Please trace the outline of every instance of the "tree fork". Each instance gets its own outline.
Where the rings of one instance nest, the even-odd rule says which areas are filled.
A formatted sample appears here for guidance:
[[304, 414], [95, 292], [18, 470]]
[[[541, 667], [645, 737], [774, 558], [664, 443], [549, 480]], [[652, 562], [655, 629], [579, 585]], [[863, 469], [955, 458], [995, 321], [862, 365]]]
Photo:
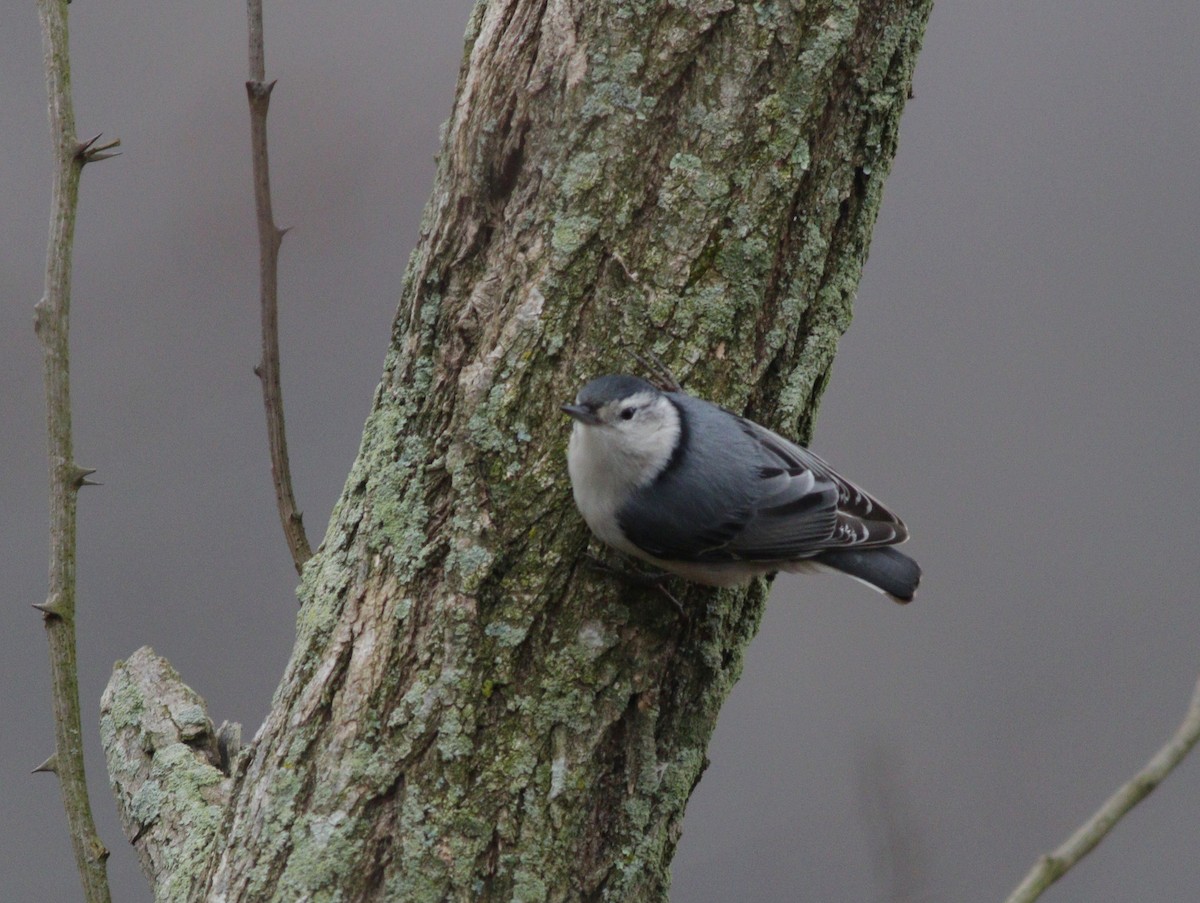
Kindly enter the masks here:
[[[359, 455], [321, 546], [304, 571], [296, 644], [267, 720], [240, 757], [207, 852], [172, 875], [193, 896], [230, 900], [664, 900], [685, 804], [705, 766], [707, 741], [761, 616], [768, 583], [726, 592], [682, 586], [677, 595], [694, 615], [684, 624], [656, 591], [617, 586], [585, 568], [588, 534], [571, 501], [563, 463], [568, 427], [557, 408], [587, 377], [627, 367], [633, 353], [657, 354], [691, 389], [792, 433], [809, 430], [863, 265], [930, 4], [924, 0], [846, 0], [766, 7], [723, 0], [674, 5], [560, 0], [494, 0], [473, 11], [455, 105]], [[106, 736], [111, 771], [120, 792], [122, 761], [154, 752], [119, 739], [138, 726], [134, 707]], [[176, 898], [150, 868], [160, 900]]]

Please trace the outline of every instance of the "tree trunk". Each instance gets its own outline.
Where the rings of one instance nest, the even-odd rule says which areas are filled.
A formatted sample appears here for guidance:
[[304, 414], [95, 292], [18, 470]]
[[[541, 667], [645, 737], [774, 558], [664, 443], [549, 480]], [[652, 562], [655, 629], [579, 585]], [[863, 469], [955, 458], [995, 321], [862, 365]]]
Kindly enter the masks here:
[[170, 668], [146, 649], [119, 666], [104, 699], [102, 727], [123, 818], [160, 899], [273, 900], [663, 900], [686, 801], [706, 765], [705, 747], [762, 614], [767, 582], [742, 590], [676, 589], [690, 616], [681, 619], [663, 596], [597, 575], [581, 559], [590, 537], [571, 500], [563, 462], [569, 423], [557, 409], [592, 375], [635, 369], [634, 353], [657, 352], [689, 388], [793, 434], [806, 435], [860, 276], [930, 3], [926, 0], [802, 2], [496, 0], [476, 6], [435, 186], [408, 271], [385, 370], [356, 460], [321, 547], [304, 569], [296, 645], [266, 721], [226, 777], [208, 717]]

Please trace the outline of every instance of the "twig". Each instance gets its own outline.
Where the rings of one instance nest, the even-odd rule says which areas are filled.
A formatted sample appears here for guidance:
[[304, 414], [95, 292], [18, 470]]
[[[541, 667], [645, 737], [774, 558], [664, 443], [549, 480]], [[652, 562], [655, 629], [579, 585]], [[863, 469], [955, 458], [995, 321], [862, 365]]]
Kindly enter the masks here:
[[1051, 854], [1042, 856], [1016, 889], [1007, 899], [1005, 903], [1032, 903], [1050, 886], [1100, 843], [1123, 816], [1157, 787], [1186, 756], [1200, 738], [1200, 682], [1198, 682], [1185, 718], [1173, 736], [1131, 780], [1117, 790], [1067, 841]]
[[670, 369], [656, 353], [650, 351], [647, 356], [636, 352], [632, 356], [648, 373], [652, 374], [650, 381], [654, 383], [665, 392], [678, 393], [683, 391], [682, 386], [674, 376]]
[[880, 736], [865, 744], [858, 765], [857, 781], [861, 798], [863, 819], [869, 842], [871, 864], [881, 891], [878, 899], [899, 903], [929, 899], [923, 831], [906, 790], [902, 757]]
[[278, 255], [282, 239], [287, 230], [278, 228], [274, 222], [270, 190], [267, 136], [267, 118], [271, 93], [276, 82], [265, 82], [262, 0], [248, 0], [250, 78], [246, 83], [250, 111], [254, 189], [260, 249], [260, 283], [262, 346], [262, 358], [254, 370], [262, 385], [273, 479], [281, 523], [296, 568], [299, 573], [312, 552], [294, 496], [287, 447], [280, 373], [277, 290]]
[[86, 164], [111, 155], [102, 153], [120, 142], [95, 147], [97, 139], [80, 143], [76, 137], [71, 93], [66, 0], [37, 0], [41, 26], [50, 123], [55, 162], [44, 295], [35, 307], [35, 328], [44, 352], [43, 374], [46, 394], [49, 468], [50, 545], [48, 598], [34, 606], [42, 612], [49, 642], [56, 751], [34, 771], [52, 772], [59, 778], [76, 862], [87, 902], [106, 903], [111, 899], [106, 874], [108, 851], [98, 837], [92, 817], [85, 776], [76, 653], [75, 621], [76, 519], [77, 493], [93, 471], [75, 464], [72, 437], [69, 370], [69, 321], [71, 266], [80, 174]]

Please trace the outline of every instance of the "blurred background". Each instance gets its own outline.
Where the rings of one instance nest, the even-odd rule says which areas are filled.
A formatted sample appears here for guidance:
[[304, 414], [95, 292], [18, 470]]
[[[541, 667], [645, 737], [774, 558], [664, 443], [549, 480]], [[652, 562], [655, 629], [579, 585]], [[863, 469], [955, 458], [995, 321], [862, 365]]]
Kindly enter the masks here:
[[[817, 423], [814, 448], [905, 516], [926, 578], [916, 603], [902, 609], [845, 579], [781, 578], [710, 749], [712, 764], [694, 795], [675, 863], [674, 901], [996, 901], [1152, 754], [1179, 722], [1200, 669], [1200, 566], [1197, 555], [1200, 334], [1200, 6], [1192, 0], [1151, 0], [1135, 4], [956, 1], [935, 8], [865, 276]], [[124, 156], [87, 170], [79, 213], [72, 329], [76, 456], [105, 482], [81, 497], [79, 546], [80, 664], [93, 799], [118, 901], [152, 899], [117, 822], [98, 741], [97, 704], [113, 663], [147, 642], [167, 657], [221, 718], [259, 725], [292, 645], [296, 580], [275, 516], [258, 385], [257, 256], [249, 170], [244, 11], [242, 4], [112, 1], [71, 5], [72, 56], [79, 135], [120, 136]], [[449, 114], [469, 2], [294, 0], [267, 8], [267, 77], [279, 79], [270, 118], [275, 206], [287, 235], [281, 261], [283, 370], [293, 468], [310, 533], [317, 541], [353, 458], [383, 358], [402, 275], [432, 178], [439, 125]], [[41, 288], [51, 175], [39, 31], [33, 3], [0, 8], [0, 182], [4, 206], [0, 264], [0, 576], [0, 885], [6, 902], [80, 898], [55, 779], [28, 772], [52, 750], [47, 649], [34, 603], [45, 597], [46, 509], [41, 359], [30, 323]], [[1190, 760], [1045, 899], [1054, 903], [1195, 900], [1200, 886], [1200, 760]]]

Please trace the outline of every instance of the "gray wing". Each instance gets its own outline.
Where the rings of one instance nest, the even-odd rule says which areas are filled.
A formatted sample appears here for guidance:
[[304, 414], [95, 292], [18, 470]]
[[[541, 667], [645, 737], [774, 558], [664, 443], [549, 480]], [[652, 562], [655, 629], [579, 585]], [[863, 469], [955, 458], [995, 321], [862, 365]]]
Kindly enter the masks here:
[[[791, 549], [800, 553], [852, 547], [876, 547], [901, 543], [908, 539], [908, 529], [898, 517], [872, 496], [834, 471], [825, 461], [807, 449], [789, 441], [760, 425], [739, 417], [739, 423], [767, 454], [778, 461], [791, 482], [788, 489], [793, 494], [802, 492], [807, 481], [811, 479], [815, 488], [811, 491], [833, 496], [832, 516], [833, 522], [831, 531], [813, 547], [797, 548], [800, 543], [793, 543]], [[781, 506], [765, 497], [747, 522], [744, 531], [730, 543], [733, 550], [744, 544], [741, 557], [759, 557], [756, 540], [762, 531], [780, 529], [779, 521], [788, 521], [788, 502]]]
[[[875, 499], [840, 476], [816, 455], [763, 427], [716, 406], [685, 396], [674, 396], [689, 411], [688, 421], [709, 434], [702, 442], [691, 436], [687, 458], [690, 465], [664, 472], [655, 483], [635, 495], [618, 513], [623, 531], [635, 545], [657, 558], [703, 562], [797, 560], [827, 549], [880, 546], [900, 542], [908, 537], [903, 523]], [[695, 479], [695, 474], [706, 476], [702, 484]]]

